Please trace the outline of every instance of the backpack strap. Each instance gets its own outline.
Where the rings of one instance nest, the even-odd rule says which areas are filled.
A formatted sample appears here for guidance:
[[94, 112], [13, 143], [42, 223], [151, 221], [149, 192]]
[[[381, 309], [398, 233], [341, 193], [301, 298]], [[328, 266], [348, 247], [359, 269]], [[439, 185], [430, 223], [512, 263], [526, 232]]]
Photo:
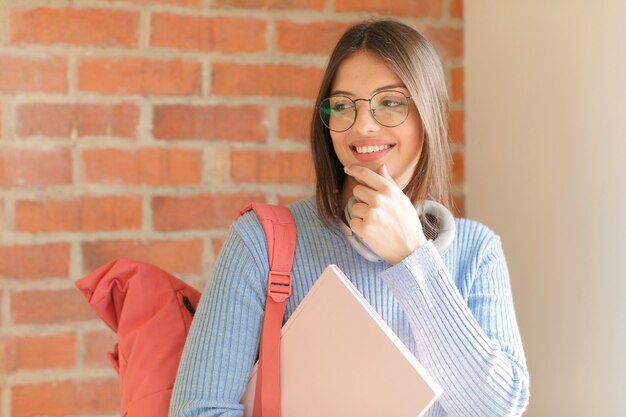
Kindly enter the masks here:
[[269, 263], [268, 290], [262, 327], [256, 385], [253, 417], [280, 417], [280, 375], [279, 371], [280, 345], [280, 334], [287, 300], [291, 293], [291, 287], [292, 283], [291, 274], [296, 241], [296, 225], [290, 211], [286, 207], [257, 203], [253, 203], [241, 210], [240, 215], [254, 209], [265, 232], [267, 243]]

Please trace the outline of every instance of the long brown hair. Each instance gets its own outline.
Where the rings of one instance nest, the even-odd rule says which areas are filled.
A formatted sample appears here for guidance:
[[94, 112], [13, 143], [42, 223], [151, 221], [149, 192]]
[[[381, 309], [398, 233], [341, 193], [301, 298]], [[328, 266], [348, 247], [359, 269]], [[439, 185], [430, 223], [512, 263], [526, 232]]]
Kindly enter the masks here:
[[333, 218], [341, 218], [340, 194], [345, 178], [343, 167], [334, 151], [329, 130], [322, 122], [317, 110], [322, 100], [329, 96], [338, 68], [344, 60], [357, 51], [366, 51], [380, 57], [403, 82], [409, 91], [418, 110], [424, 130], [424, 142], [421, 155], [412, 178], [403, 190], [413, 203], [422, 203], [429, 196], [450, 209], [450, 171], [451, 159], [447, 136], [448, 110], [448, 95], [441, 63], [434, 49], [428, 40], [414, 29], [398, 21], [385, 19], [365, 21], [349, 28], [339, 40], [330, 57], [316, 101], [311, 124], [311, 145], [316, 175], [316, 199], [318, 211], [324, 224], [329, 225]]

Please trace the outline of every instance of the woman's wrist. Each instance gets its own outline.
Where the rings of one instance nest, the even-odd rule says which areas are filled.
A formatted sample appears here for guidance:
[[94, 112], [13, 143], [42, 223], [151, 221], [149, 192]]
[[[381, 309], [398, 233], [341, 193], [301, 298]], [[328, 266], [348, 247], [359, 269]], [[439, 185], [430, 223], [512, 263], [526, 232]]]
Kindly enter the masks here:
[[428, 241], [423, 235], [415, 238], [408, 242], [405, 246], [406, 249], [398, 253], [398, 255], [388, 260], [388, 263], [393, 266], [401, 262], [417, 250], [424, 246]]

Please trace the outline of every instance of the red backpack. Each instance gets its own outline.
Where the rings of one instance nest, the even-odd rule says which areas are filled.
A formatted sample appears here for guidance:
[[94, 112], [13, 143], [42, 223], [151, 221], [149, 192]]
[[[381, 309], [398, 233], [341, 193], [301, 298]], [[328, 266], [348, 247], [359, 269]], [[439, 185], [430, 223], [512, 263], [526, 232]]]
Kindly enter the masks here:
[[[106, 324], [118, 334], [118, 343], [108, 357], [120, 376], [121, 413], [126, 417], [167, 417], [173, 387], [180, 359], [195, 309], [200, 298], [199, 292], [172, 275], [150, 264], [119, 258], [102, 266], [76, 283], [90, 304]], [[286, 207], [253, 203], [241, 211], [240, 215], [251, 210], [255, 211], [263, 227], [266, 236], [270, 270], [268, 278], [268, 290], [260, 344], [258, 375], [255, 396], [254, 417], [280, 417], [279, 349], [280, 331], [287, 300], [291, 293], [291, 274], [296, 238], [296, 227], [290, 212]]]

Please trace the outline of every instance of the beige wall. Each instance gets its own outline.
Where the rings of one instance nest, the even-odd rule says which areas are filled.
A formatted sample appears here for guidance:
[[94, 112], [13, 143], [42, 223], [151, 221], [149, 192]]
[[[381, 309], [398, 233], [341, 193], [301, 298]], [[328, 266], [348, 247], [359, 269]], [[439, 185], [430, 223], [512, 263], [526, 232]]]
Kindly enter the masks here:
[[605, 417], [626, 415], [626, 171], [626, 4], [625, 0], [579, 1], [562, 0], [497, 2], [473, 0], [466, 3], [466, 53], [467, 215], [489, 225], [502, 236], [511, 272], [516, 307], [531, 372], [531, 401], [526, 417]]

